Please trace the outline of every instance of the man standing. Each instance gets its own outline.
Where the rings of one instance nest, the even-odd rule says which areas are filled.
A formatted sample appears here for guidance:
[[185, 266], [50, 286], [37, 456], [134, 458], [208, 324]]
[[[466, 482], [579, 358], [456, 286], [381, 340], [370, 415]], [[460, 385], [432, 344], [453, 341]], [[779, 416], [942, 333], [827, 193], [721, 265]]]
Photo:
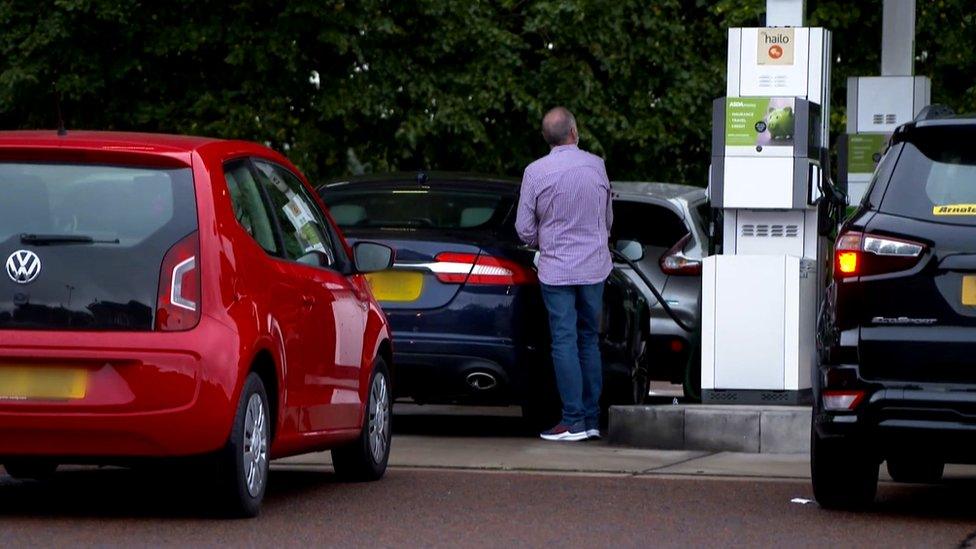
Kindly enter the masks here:
[[599, 347], [599, 331], [604, 283], [612, 268], [608, 247], [609, 231], [612, 224], [611, 190], [603, 159], [578, 148], [578, 132], [574, 115], [564, 107], [555, 107], [545, 115], [542, 122], [542, 135], [551, 148], [549, 154], [531, 163], [524, 171], [516, 224], [520, 238], [529, 245], [540, 248], [538, 271], [544, 301], [549, 314], [553, 360], [558, 388], [562, 402], [562, 420], [553, 428], [541, 434], [543, 439], [575, 441], [599, 437], [599, 402], [602, 386], [602, 362]]

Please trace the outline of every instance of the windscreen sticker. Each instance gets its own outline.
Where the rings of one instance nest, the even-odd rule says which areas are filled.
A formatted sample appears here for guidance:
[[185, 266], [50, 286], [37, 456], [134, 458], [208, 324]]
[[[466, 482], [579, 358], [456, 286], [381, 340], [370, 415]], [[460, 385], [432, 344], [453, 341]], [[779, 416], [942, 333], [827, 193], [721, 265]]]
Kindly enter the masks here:
[[933, 209], [933, 215], [938, 216], [972, 216], [976, 215], [976, 204], [954, 204], [952, 205], [947, 205], [935, 206]]

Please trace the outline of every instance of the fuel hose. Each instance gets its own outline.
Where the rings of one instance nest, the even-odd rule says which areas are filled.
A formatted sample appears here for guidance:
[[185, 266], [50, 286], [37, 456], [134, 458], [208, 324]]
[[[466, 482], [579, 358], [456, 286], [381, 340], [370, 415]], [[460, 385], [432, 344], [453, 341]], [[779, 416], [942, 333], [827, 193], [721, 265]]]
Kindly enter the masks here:
[[661, 305], [666, 314], [684, 331], [690, 333], [694, 333], [695, 329], [691, 327], [681, 320], [669, 305], [662, 295], [654, 285], [635, 263], [620, 252], [611, 248], [610, 250], [613, 256], [631, 267], [637, 275], [648, 287]]
[[[676, 324], [682, 330], [690, 334], [697, 334], [696, 329], [685, 323], [669, 305], [660, 292], [644, 273], [640, 269], [637, 264], [615, 249], [610, 248], [611, 255], [630, 267], [645, 284], [656, 298], [665, 312]], [[694, 357], [698, 354], [699, 346], [692, 345], [694, 351], [689, 358], [689, 365], [685, 369], [685, 378], [683, 384], [686, 394], [696, 401], [700, 399], [700, 383], [695, 380], [692, 373], [696, 361]], [[697, 339], [692, 336], [692, 340]]]
[[[655, 286], [634, 262], [617, 250], [610, 248], [612, 255], [629, 266], [651, 291], [661, 305], [666, 314], [684, 331], [693, 334], [697, 331], [682, 321], [670, 306]], [[700, 381], [695, 379], [692, 372], [693, 368], [700, 365], [700, 355], [696, 352], [700, 349], [693, 344], [693, 352], [689, 358], [689, 362], [686, 368], [683, 383], [685, 394], [689, 396], [695, 401], [700, 401]], [[694, 359], [699, 356], [698, 360]]]

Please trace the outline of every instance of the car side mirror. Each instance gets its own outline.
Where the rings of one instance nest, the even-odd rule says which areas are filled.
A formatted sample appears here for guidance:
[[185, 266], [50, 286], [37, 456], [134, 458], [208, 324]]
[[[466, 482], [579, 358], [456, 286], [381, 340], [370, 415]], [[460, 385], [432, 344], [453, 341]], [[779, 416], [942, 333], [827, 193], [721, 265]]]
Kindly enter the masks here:
[[642, 260], [644, 257], [644, 251], [641, 243], [633, 240], [618, 240], [615, 244], [615, 250], [631, 261], [636, 262]]
[[394, 258], [394, 250], [390, 247], [382, 244], [371, 242], [357, 242], [353, 247], [353, 251], [355, 268], [358, 273], [367, 273], [387, 270], [392, 267]]
[[312, 250], [298, 258], [296, 262], [316, 267], [327, 267], [331, 266], [331, 262], [327, 254], [318, 250]]

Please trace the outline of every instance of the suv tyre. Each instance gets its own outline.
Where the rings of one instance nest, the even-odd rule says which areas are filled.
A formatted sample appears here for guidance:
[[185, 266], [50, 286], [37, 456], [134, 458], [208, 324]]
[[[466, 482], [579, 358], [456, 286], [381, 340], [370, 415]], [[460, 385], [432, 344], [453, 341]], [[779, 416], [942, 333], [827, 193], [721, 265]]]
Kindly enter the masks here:
[[864, 446], [844, 438], [821, 438], [813, 427], [811, 437], [811, 471], [814, 497], [822, 507], [830, 509], [857, 509], [865, 507], [872, 503], [877, 492], [879, 469], [879, 463], [867, 450]]

